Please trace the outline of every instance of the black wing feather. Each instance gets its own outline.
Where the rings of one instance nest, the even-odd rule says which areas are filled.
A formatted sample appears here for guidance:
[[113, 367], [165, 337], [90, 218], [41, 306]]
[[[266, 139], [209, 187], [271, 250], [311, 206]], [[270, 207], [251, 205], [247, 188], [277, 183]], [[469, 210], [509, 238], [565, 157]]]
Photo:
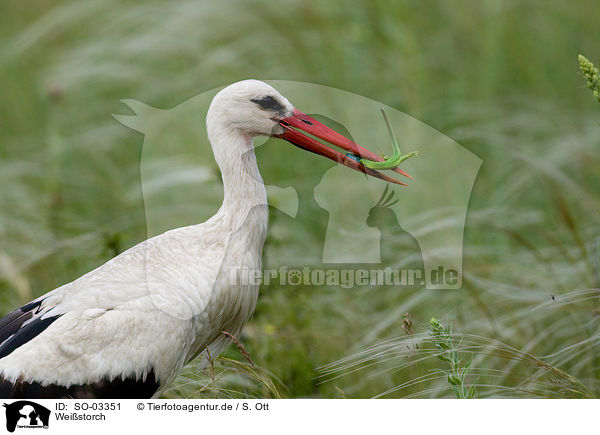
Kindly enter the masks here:
[[43, 299], [30, 303], [0, 319], [0, 359], [3, 358], [44, 331], [47, 327], [60, 317], [59, 315], [42, 318], [43, 315], [49, 311], [42, 312], [42, 305]]
[[0, 398], [5, 399], [67, 399], [71, 398], [80, 399], [138, 399], [151, 398], [161, 386], [156, 379], [152, 371], [144, 380], [131, 377], [124, 379], [103, 380], [83, 385], [72, 385], [68, 387], [55, 384], [43, 385], [37, 382], [26, 382], [19, 380], [14, 383], [5, 380], [0, 377]]
[[0, 343], [2, 343], [17, 332], [26, 321], [32, 318], [33, 314], [30, 312], [24, 313], [19, 309], [9, 314], [5, 317], [0, 320]]

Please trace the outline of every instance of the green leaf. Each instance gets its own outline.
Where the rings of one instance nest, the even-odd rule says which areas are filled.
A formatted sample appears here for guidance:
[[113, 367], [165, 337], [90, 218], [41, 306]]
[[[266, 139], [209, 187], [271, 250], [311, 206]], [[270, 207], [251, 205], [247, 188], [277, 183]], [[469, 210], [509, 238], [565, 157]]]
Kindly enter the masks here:
[[461, 377], [461, 381], [464, 383], [465, 378], [471, 368], [472, 360], [469, 360], [469, 361], [465, 366], [462, 371]]
[[476, 389], [475, 386], [471, 386], [468, 391], [466, 396], [469, 400], [470, 399], [474, 398], [476, 393]]
[[460, 386], [461, 384], [461, 382], [459, 378], [453, 375], [449, 374], [448, 377], [448, 381], [451, 385]]

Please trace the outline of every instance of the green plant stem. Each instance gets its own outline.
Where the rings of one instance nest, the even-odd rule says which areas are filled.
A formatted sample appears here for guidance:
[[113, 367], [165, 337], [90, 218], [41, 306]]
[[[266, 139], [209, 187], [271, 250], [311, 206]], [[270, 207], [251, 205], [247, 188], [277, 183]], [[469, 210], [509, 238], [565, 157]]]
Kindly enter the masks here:
[[470, 370], [472, 361], [467, 362], [462, 368], [460, 364], [463, 358], [456, 349], [460, 346], [460, 341], [458, 342], [453, 338], [451, 325], [445, 325], [435, 318], [432, 318], [429, 323], [430, 334], [436, 347], [441, 353], [437, 355], [440, 360], [445, 361], [450, 368], [438, 370], [447, 375], [448, 383], [451, 385], [456, 397], [460, 399], [469, 399], [474, 398], [476, 394], [476, 390], [475, 386], [470, 386], [465, 385], [465, 379]]

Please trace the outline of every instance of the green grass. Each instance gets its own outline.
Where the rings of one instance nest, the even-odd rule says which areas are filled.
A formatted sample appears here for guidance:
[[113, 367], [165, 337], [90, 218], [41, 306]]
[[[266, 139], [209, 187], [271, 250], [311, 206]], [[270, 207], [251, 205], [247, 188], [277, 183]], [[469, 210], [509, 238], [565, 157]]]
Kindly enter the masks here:
[[[590, 96], [577, 64], [578, 52], [597, 60], [600, 36], [595, 1], [478, 2], [462, 0], [449, 3], [398, 1], [356, 2], [351, 6], [290, 0], [276, 6], [266, 1], [199, 2], [41, 1], [25, 8], [20, 1], [5, 0], [0, 18], [0, 80], [3, 89], [0, 118], [0, 311], [6, 313], [28, 300], [75, 278], [147, 237], [139, 165], [143, 137], [113, 120], [111, 113], [127, 113], [119, 99], [132, 98], [166, 109], [202, 92], [245, 78], [298, 80], [340, 88], [390, 105], [428, 123], [484, 159], [471, 199], [465, 232], [464, 289], [456, 291], [430, 291], [419, 288], [362, 287], [349, 290], [326, 288], [270, 287], [262, 291], [255, 315], [239, 338], [253, 359], [254, 369], [234, 345], [208, 368], [198, 369], [198, 361], [187, 368], [166, 395], [174, 397], [455, 397], [449, 384], [428, 332], [428, 320], [435, 315], [461, 333], [460, 354], [472, 362], [470, 372], [479, 397], [597, 397], [600, 393], [600, 174], [600, 109]], [[272, 209], [264, 266], [313, 263], [328, 217], [308, 201], [295, 221]], [[272, 140], [257, 152], [265, 181], [307, 194], [329, 164], [320, 162], [283, 168], [277, 163], [309, 156]], [[393, 248], [412, 255], [415, 249], [390, 233]], [[184, 204], [178, 214], [193, 216], [193, 204]], [[171, 204], [157, 210], [169, 223]], [[410, 313], [411, 334], [403, 327], [406, 311]], [[180, 139], [192, 144], [198, 139], [185, 133]]]

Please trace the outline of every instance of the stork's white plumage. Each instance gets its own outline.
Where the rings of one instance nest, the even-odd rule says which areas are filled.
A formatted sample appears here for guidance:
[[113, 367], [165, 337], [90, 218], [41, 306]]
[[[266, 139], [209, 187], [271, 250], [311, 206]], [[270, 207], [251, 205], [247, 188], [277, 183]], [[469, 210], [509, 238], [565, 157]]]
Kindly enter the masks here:
[[288, 100], [267, 84], [254, 80], [246, 80], [227, 87], [216, 95], [207, 114], [207, 130], [215, 158], [221, 170], [224, 187], [224, 202], [218, 213], [202, 224], [172, 230], [137, 245], [89, 273], [44, 295], [0, 320], [0, 398], [141, 398], [155, 396], [170, 383], [184, 365], [208, 347], [214, 357], [227, 345], [223, 330], [237, 335], [254, 310], [258, 295], [258, 286], [242, 282], [235, 284], [230, 283], [232, 269], [260, 270], [262, 251], [267, 229], [266, 191], [256, 163], [252, 142], [254, 135], [268, 135], [280, 137], [302, 148], [319, 154], [370, 175], [400, 184], [396, 180], [366, 168], [356, 161], [301, 133], [300, 129], [362, 157], [380, 161], [377, 156], [295, 109]]

